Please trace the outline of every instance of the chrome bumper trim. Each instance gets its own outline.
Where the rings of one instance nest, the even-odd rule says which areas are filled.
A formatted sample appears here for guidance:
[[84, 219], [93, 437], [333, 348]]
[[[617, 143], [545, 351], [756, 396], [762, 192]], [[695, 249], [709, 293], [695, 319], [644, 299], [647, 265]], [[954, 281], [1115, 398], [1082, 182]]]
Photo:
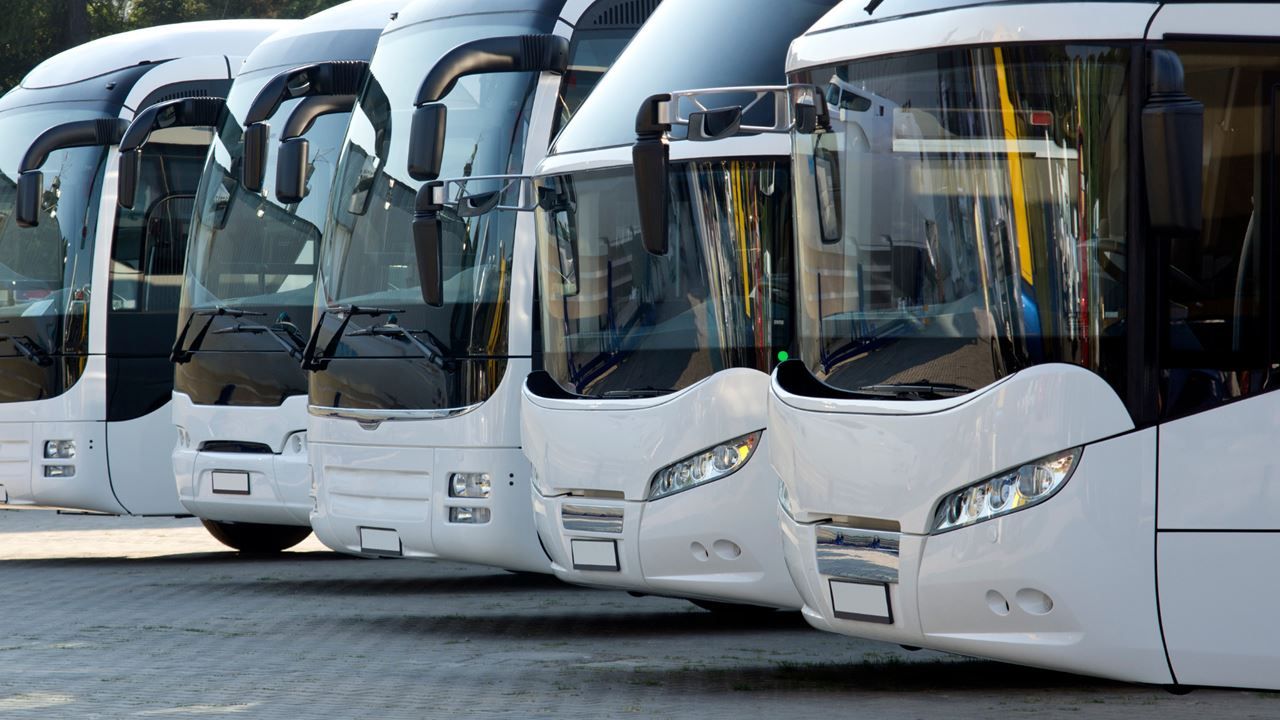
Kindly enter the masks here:
[[384, 422], [436, 420], [456, 417], [470, 413], [481, 407], [484, 403], [477, 403], [465, 407], [437, 409], [391, 410], [375, 410], [339, 408], [312, 405], [308, 405], [308, 411], [311, 416], [351, 420], [371, 429]]
[[561, 517], [564, 528], [570, 531], [622, 534], [624, 525], [624, 508], [576, 505], [562, 505], [561, 510]]
[[824, 575], [873, 583], [898, 583], [900, 560], [899, 555], [900, 533], [893, 532], [864, 530], [820, 524], [816, 529], [816, 558], [819, 572]]

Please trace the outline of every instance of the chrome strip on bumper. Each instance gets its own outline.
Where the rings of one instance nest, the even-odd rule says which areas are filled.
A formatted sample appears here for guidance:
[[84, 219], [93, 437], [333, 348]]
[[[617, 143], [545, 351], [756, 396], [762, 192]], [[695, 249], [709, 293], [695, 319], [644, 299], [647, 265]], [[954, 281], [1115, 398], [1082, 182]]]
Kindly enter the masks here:
[[375, 427], [383, 422], [430, 420], [448, 419], [470, 413], [481, 407], [484, 403], [478, 403], [458, 408], [407, 410], [376, 410], [337, 408], [313, 405], [308, 405], [308, 413], [313, 416], [351, 420], [361, 424]]
[[563, 505], [561, 509], [561, 517], [565, 530], [574, 531], [622, 534], [623, 530], [624, 507], [607, 507], [576, 505]]
[[816, 529], [816, 554], [819, 573], [824, 575], [875, 583], [897, 583], [899, 576], [899, 546], [901, 534], [895, 532], [863, 530], [820, 524]]

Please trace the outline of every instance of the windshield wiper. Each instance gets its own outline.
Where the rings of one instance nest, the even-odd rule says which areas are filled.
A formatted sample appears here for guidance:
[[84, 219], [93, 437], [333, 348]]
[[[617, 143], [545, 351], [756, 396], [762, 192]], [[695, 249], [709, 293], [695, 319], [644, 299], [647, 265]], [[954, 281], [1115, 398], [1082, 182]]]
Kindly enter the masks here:
[[[361, 307], [353, 305], [330, 305], [322, 312], [314, 329], [305, 346], [301, 363], [304, 370], [313, 371], [324, 370], [332, 358], [352, 318], [359, 316], [376, 317], [404, 312], [403, 310], [375, 307]], [[323, 327], [325, 318], [331, 314], [342, 315], [343, 319], [323, 349], [319, 349], [319, 335]]]
[[871, 0], [868, 4], [864, 9], [867, 14], [870, 15], [874, 14], [875, 12], [884, 1], [885, 0]]
[[909, 396], [932, 396], [939, 397], [965, 395], [976, 390], [962, 385], [947, 383], [934, 383], [927, 381], [912, 383], [893, 383], [875, 384], [861, 387], [855, 392], [863, 392], [871, 394], [882, 394], [896, 397]]
[[19, 355], [42, 367], [49, 367], [53, 362], [52, 356], [29, 336], [0, 335], [0, 341], [9, 341]]
[[[426, 330], [414, 331], [406, 329], [395, 323], [394, 319], [386, 324], [371, 327], [350, 333], [351, 337], [364, 336], [373, 336], [403, 339], [421, 351], [428, 361], [441, 368], [447, 370], [453, 369], [454, 365], [441, 348], [442, 344], [433, 334]], [[427, 341], [419, 340], [418, 335], [426, 335]]]
[[288, 316], [282, 313], [275, 323], [269, 326], [253, 323], [244, 323], [238, 322], [232, 326], [213, 331], [213, 335], [246, 333], [253, 334], [267, 334], [278, 342], [293, 359], [302, 361], [306, 343], [306, 339], [301, 333], [297, 326], [290, 322]]
[[[266, 313], [240, 310], [223, 306], [213, 308], [197, 310], [191, 312], [177, 338], [170, 354], [170, 362], [177, 364], [184, 364], [190, 361], [202, 345], [215, 319], [222, 316], [237, 318], [252, 316], [264, 316]], [[194, 322], [197, 317], [204, 317], [208, 319], [192, 340], [189, 347], [184, 349], [184, 342]]]

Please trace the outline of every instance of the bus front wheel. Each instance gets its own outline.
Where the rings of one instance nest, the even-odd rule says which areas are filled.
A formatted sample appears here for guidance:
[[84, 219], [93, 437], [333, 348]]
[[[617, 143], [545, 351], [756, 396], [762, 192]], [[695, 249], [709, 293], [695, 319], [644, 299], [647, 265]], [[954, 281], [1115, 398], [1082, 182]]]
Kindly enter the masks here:
[[211, 535], [226, 546], [244, 553], [278, 553], [299, 544], [311, 534], [311, 529], [307, 527], [246, 523], [229, 523], [202, 519], [201, 522]]

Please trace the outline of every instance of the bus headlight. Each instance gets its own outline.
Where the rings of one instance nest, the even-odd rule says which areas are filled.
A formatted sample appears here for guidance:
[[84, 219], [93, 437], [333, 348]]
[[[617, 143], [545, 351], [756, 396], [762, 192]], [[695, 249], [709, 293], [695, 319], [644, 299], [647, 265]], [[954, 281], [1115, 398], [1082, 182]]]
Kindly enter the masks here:
[[732, 474], [746, 464], [759, 444], [763, 429], [707, 449], [670, 465], [658, 471], [651, 480], [647, 499], [652, 500], [675, 494], [691, 488], [717, 480]]
[[44, 458], [49, 459], [70, 459], [75, 457], [76, 453], [76, 444], [74, 440], [50, 440], [45, 442], [44, 447]]
[[981, 522], [1039, 504], [1056, 494], [1068, 481], [1079, 463], [1082, 448], [1074, 448], [1038, 460], [983, 480], [944, 497], [935, 511], [932, 533], [937, 534]]

